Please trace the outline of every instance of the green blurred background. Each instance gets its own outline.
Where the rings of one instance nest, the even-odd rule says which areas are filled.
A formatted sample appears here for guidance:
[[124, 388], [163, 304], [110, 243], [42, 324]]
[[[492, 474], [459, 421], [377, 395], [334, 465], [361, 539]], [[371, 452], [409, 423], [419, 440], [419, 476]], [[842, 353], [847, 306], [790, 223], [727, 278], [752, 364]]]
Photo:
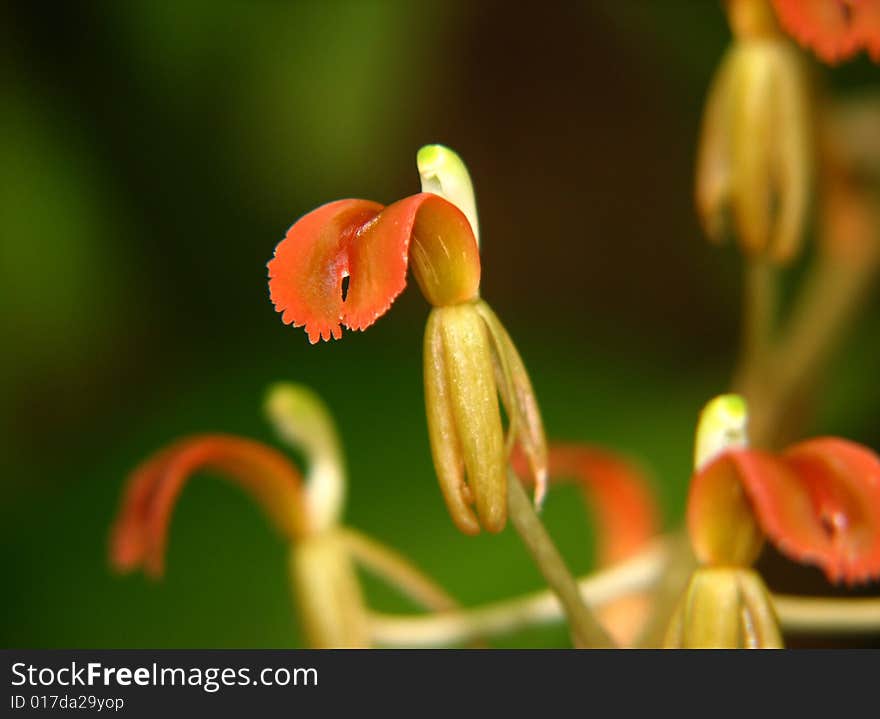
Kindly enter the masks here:
[[[704, 400], [726, 387], [736, 354], [740, 263], [734, 249], [716, 250], [703, 243], [692, 208], [692, 169], [702, 100], [729, 34], [718, 4], [690, 0], [514, 3], [398, 1], [41, 3], [21, 1], [0, 5], [0, 315], [4, 336], [0, 373], [2, 643], [6, 647], [290, 647], [300, 642], [286, 577], [286, 549], [248, 498], [231, 485], [199, 476], [187, 487], [175, 511], [165, 580], [113, 576], [106, 560], [107, 534], [127, 472], [154, 449], [182, 434], [210, 431], [237, 433], [277, 444], [259, 411], [265, 386], [281, 378], [307, 383], [324, 396], [339, 422], [351, 475], [349, 522], [404, 551], [466, 604], [490, 600], [542, 586], [512, 531], [473, 539], [457, 534], [446, 514], [430, 463], [421, 391], [421, 333], [428, 309], [417, 291], [409, 290], [369, 332], [310, 347], [303, 330], [283, 326], [268, 300], [265, 264], [292, 221], [320, 203], [345, 196], [390, 201], [418, 190], [414, 153], [421, 144], [440, 141], [457, 149], [472, 168], [483, 236], [483, 291], [514, 335], [532, 375], [551, 436], [602, 444], [628, 454], [651, 469], [669, 527], [682, 516], [695, 416]], [[880, 315], [876, 296], [832, 369], [814, 427], [880, 447]], [[578, 573], [592, 566], [592, 527], [575, 491], [553, 491], [544, 512], [552, 533]], [[861, 59], [826, 75], [840, 90], [878, 83], [877, 68]], [[567, 633], [560, 627], [507, 638], [504, 646], [564, 645]], [[370, 603], [385, 610], [410, 610], [411, 605], [368, 580]], [[769, 560], [771, 587], [793, 574]]]

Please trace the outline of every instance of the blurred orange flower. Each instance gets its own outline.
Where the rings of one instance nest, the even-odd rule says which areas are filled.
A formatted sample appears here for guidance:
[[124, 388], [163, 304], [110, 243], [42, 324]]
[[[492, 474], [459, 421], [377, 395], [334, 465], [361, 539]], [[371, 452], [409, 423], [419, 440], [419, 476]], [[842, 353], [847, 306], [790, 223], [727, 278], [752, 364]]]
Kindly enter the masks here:
[[197, 435], [180, 440], [157, 452], [133, 471], [127, 482], [119, 514], [111, 532], [110, 557], [112, 565], [119, 571], [126, 572], [141, 568], [153, 578], [163, 575], [165, 549], [169, 523], [174, 505], [187, 480], [198, 471], [211, 471], [233, 480], [249, 492], [258, 502], [285, 537], [292, 541], [305, 533], [307, 525], [303, 502], [300, 473], [287, 457], [271, 447], [252, 440], [228, 435]]
[[772, 0], [782, 27], [803, 45], [809, 47], [823, 60], [830, 63], [836, 63], [851, 57], [865, 48], [875, 62], [880, 62], [880, 0]]
[[[657, 535], [660, 527], [660, 510], [647, 477], [636, 465], [608, 450], [584, 444], [554, 443], [549, 445], [548, 464], [551, 484], [558, 484], [573, 480], [581, 490], [585, 502], [595, 517], [598, 560], [601, 565], [608, 565], [624, 560], [644, 548], [645, 544]], [[517, 447], [512, 460], [515, 471], [522, 477], [530, 477], [529, 466], [521, 448]]]

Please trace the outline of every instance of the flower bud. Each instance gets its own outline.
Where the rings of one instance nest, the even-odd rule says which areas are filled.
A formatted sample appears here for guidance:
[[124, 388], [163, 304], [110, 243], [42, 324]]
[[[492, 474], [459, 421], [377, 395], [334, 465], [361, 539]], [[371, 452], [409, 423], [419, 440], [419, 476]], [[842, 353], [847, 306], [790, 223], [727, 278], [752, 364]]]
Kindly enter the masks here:
[[705, 231], [711, 240], [719, 242], [727, 235], [729, 221], [743, 251], [753, 257], [766, 257], [779, 264], [791, 260], [800, 250], [808, 208], [813, 169], [812, 129], [805, 67], [796, 50], [785, 39], [752, 29], [748, 21], [742, 21], [750, 30], [737, 39], [727, 53], [712, 83], [704, 112], [696, 171], [696, 204]]
[[[427, 322], [424, 347], [424, 375], [427, 423], [435, 468], [450, 514], [460, 530], [468, 534], [477, 534], [480, 524], [491, 533], [503, 529], [507, 518], [506, 457], [488, 331], [473, 302], [454, 306], [433, 308]], [[472, 510], [471, 505], [475, 505], [479, 521]]]
[[[425, 395], [429, 434], [435, 468], [447, 506], [456, 525], [466, 534], [477, 534], [481, 525], [490, 532], [498, 532], [505, 526], [507, 514], [507, 465], [510, 451], [517, 443], [526, 459], [537, 503], [544, 497], [547, 480], [547, 447], [539, 408], [524, 365], [509, 336], [494, 312], [482, 300], [448, 307], [435, 308], [430, 314], [425, 332], [424, 361]], [[509, 419], [508, 438], [505, 442], [498, 402], [499, 394]], [[475, 504], [476, 516], [470, 506]]]
[[694, 455], [694, 468], [699, 471], [725, 450], [749, 446], [747, 433], [748, 415], [746, 402], [741, 396], [734, 394], [725, 394], [713, 398], [701, 411], [697, 428]]
[[478, 246], [480, 240], [475, 198], [472, 182], [466, 165], [457, 153], [441, 144], [423, 146], [417, 153], [417, 165], [421, 181], [422, 192], [429, 192], [440, 196], [457, 206], [462, 211], [469, 222]]
[[735, 568], [713, 568], [703, 567], [695, 571], [670, 623], [665, 640], [665, 647], [677, 649], [771, 649], [784, 647], [778, 624], [766, 586], [758, 574], [752, 570]]

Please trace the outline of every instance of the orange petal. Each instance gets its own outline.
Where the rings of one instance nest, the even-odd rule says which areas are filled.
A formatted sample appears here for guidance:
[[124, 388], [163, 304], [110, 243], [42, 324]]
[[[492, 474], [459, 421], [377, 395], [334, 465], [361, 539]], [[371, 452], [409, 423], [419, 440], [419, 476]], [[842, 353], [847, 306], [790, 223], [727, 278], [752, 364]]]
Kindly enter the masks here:
[[[880, 26], [878, 4], [877, 0], [772, 0], [782, 27], [803, 45], [809, 47], [822, 59], [830, 63], [836, 63], [852, 56], [863, 47], [878, 42], [878, 30]], [[876, 52], [876, 44], [872, 52]]]
[[[363, 200], [350, 199], [328, 203], [309, 213], [296, 222], [275, 249], [274, 258], [268, 263], [270, 295], [277, 311], [282, 312], [282, 321], [295, 327], [304, 326], [311, 343], [341, 337], [341, 324], [344, 320], [343, 279], [351, 274], [349, 248], [352, 239], [371, 221], [377, 217], [382, 208], [379, 204]], [[387, 301], [389, 305], [405, 284], [406, 262], [404, 258], [398, 287]], [[359, 295], [363, 297], [365, 290], [361, 290]]]
[[162, 576], [168, 526], [174, 504], [187, 479], [198, 471], [205, 470], [217, 472], [238, 482], [255, 497], [279, 529], [290, 539], [301, 535], [307, 525], [303, 512], [299, 472], [284, 455], [272, 448], [255, 441], [226, 435], [204, 435], [183, 439], [158, 452], [134, 470], [127, 483], [120, 511], [111, 533], [110, 555], [113, 566], [120, 571], [130, 571], [141, 565], [150, 576]]
[[880, 458], [872, 451], [855, 443], [835, 438], [818, 438], [794, 445], [784, 453], [783, 459], [798, 475], [812, 511], [808, 516], [793, 517], [796, 523], [766, 527], [769, 536], [779, 536], [786, 544], [788, 554], [799, 561], [819, 565], [832, 582], [863, 583], [880, 576]]
[[687, 506], [687, 526], [696, 558], [703, 564], [749, 566], [757, 559], [763, 546], [764, 532], [750, 500], [748, 489], [751, 485], [747, 478], [757, 477], [759, 481], [780, 472], [782, 477], [773, 484], [784, 487], [787, 479], [796, 484], [796, 478], [789, 478], [789, 470], [771, 454], [757, 451], [728, 449], [704, 466], [692, 477]]
[[874, 62], [880, 63], [880, 0], [862, 0], [855, 12], [855, 16], [853, 20], [853, 28], [858, 40], [867, 51]]
[[[734, 494], [727, 493], [727, 503], [707, 501], [710, 485], [723, 473], [741, 485], [760, 528], [779, 550], [796, 561], [820, 566], [832, 582], [862, 583], [880, 575], [880, 458], [868, 449], [842, 439], [822, 438], [807, 441], [793, 446], [780, 455], [753, 450], [727, 451], [693, 478], [688, 510], [689, 526], [698, 554], [704, 538], [714, 531], [713, 523], [725, 522], [738, 513], [738, 500]], [[715, 499], [724, 495], [716, 491]]]
[[[596, 518], [599, 562], [605, 565], [624, 559], [641, 549], [658, 532], [660, 511], [645, 475], [626, 461], [608, 451], [583, 445], [571, 444], [551, 444], [549, 448], [549, 472], [552, 483], [573, 479], [578, 483]], [[520, 476], [530, 476], [528, 461], [519, 446], [512, 459], [515, 469]]]
[[407, 208], [414, 208], [417, 213], [417, 219], [413, 227], [411, 255], [414, 275], [425, 298], [435, 307], [449, 306], [475, 299], [478, 295], [481, 270], [478, 245], [469, 221], [458, 207], [438, 196], [428, 193], [420, 193], [397, 204], [407, 203]]
[[[355, 330], [364, 330], [386, 312], [405, 286], [411, 240], [421, 248], [416, 263], [422, 285], [426, 277], [425, 261], [442, 259], [444, 263], [428, 265], [428, 278], [433, 267], [438, 272], [440, 296], [454, 303], [469, 299], [476, 294], [479, 281], [479, 258], [475, 239], [466, 218], [453, 204], [431, 193], [418, 193], [386, 207], [370, 201], [351, 199], [329, 203], [307, 214], [293, 225], [276, 248], [274, 258], [268, 263], [270, 296], [284, 323], [305, 327], [311, 342], [340, 338], [342, 325]], [[343, 298], [343, 283], [347, 276], [350, 284]]]

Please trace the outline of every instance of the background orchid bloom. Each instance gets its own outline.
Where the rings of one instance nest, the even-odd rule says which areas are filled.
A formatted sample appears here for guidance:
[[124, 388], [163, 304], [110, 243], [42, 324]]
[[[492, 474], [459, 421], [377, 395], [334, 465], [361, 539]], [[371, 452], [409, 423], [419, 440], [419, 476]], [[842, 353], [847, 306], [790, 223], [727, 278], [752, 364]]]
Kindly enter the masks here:
[[[641, 550], [660, 531], [660, 509], [647, 474], [631, 461], [608, 450], [586, 444], [551, 442], [548, 448], [549, 479], [551, 486], [573, 482], [581, 490], [585, 504], [596, 524], [596, 539], [598, 564], [605, 566], [624, 560]], [[520, 447], [513, 455], [513, 468], [524, 476], [528, 476], [528, 465]]]
[[317, 648], [357, 648], [370, 646], [369, 614], [355, 565], [361, 565], [394, 585], [417, 602], [437, 611], [456, 607], [456, 602], [398, 553], [341, 524], [346, 482], [338, 437], [330, 416], [319, 397], [305, 387], [283, 383], [272, 386], [266, 399], [266, 412], [280, 435], [304, 454], [308, 465], [305, 482], [293, 462], [277, 450], [259, 442], [229, 435], [198, 435], [180, 440], [161, 450], [134, 470], [126, 484], [119, 513], [110, 533], [110, 561], [118, 571], [125, 572], [140, 568], [156, 579], [163, 573], [166, 542], [173, 506], [188, 479], [203, 470], [234, 480], [254, 497], [290, 545], [290, 574], [302, 626], [310, 646]]
[[836, 63], [850, 58], [862, 50], [866, 50], [875, 62], [880, 62], [880, 0], [773, 0], [773, 5], [783, 28], [803, 45], [813, 50], [819, 58], [829, 63]]
[[731, 0], [727, 10], [734, 37], [713, 79], [704, 108], [696, 168], [695, 204], [708, 239], [719, 243], [732, 233], [747, 256], [781, 265], [798, 256], [806, 222], [813, 179], [813, 125], [806, 67], [798, 52], [778, 29], [768, 0]]
[[291, 574], [302, 626], [310, 645], [314, 647], [365, 647], [369, 645], [365, 604], [351, 557], [339, 532], [330, 526], [317, 530], [309, 513], [299, 471], [283, 454], [259, 442], [227, 435], [203, 435], [182, 440], [159, 452], [135, 470], [129, 480], [118, 519], [111, 535], [111, 561], [119, 571], [130, 571], [141, 566], [153, 577], [161, 576], [168, 528], [174, 503], [187, 479], [204, 469], [232, 479], [252, 494], [279, 528], [291, 548]]

